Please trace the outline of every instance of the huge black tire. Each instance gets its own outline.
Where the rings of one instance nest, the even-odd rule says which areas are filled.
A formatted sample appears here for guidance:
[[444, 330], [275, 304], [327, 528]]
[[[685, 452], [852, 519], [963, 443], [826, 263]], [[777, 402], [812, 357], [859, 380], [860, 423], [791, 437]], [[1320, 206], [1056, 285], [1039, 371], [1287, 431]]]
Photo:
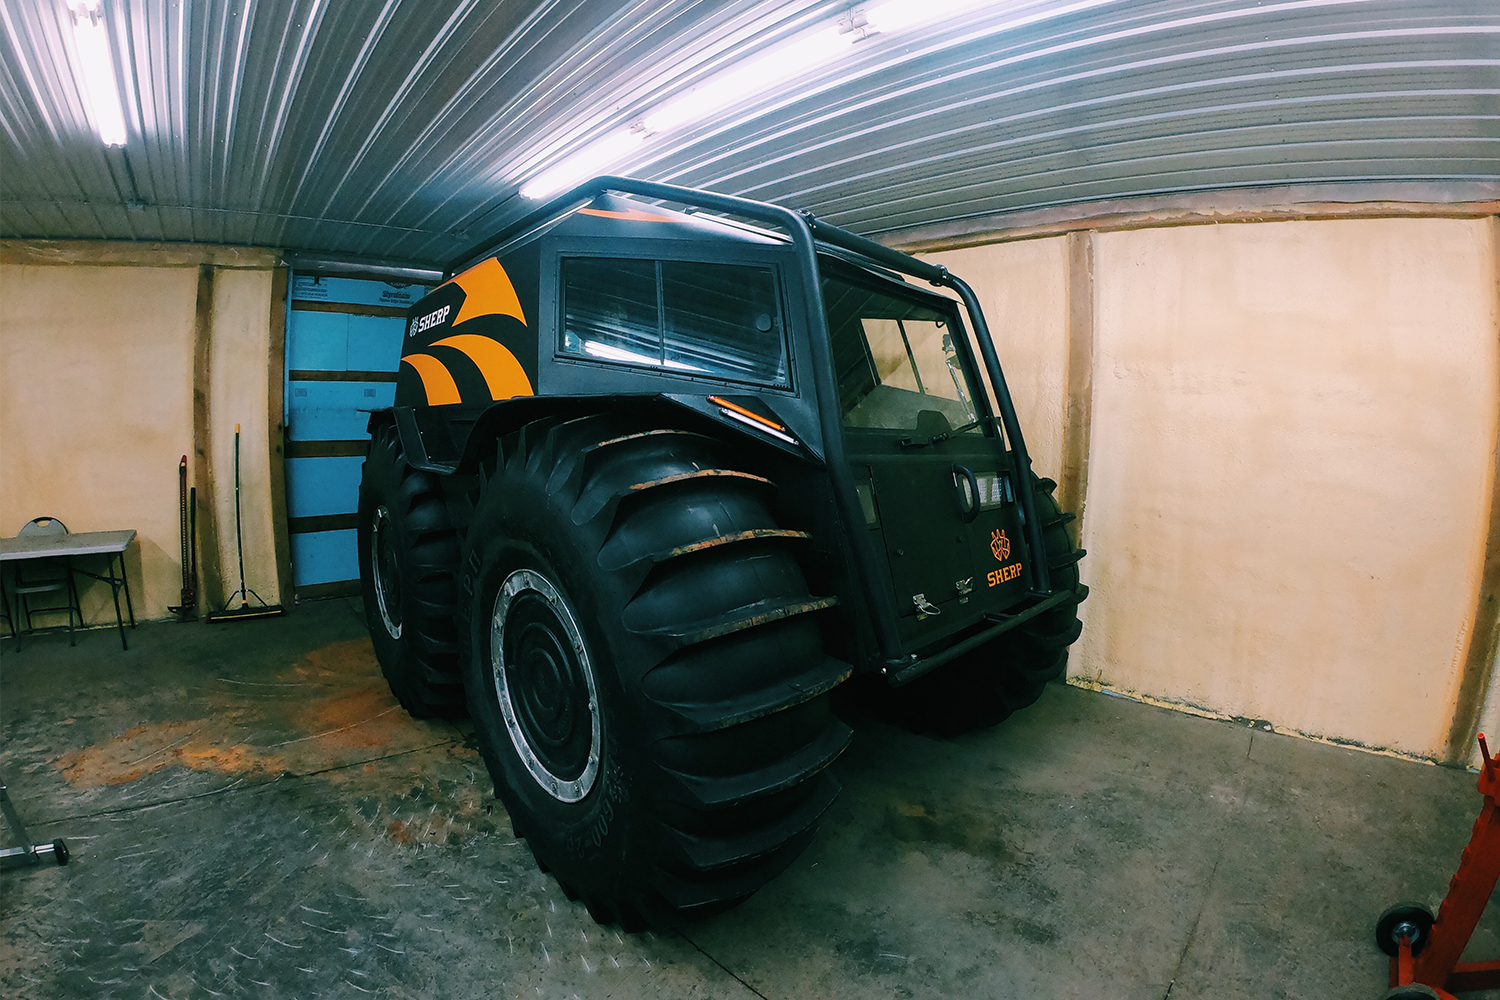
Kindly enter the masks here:
[[396, 699], [417, 718], [462, 716], [465, 707], [454, 620], [459, 545], [444, 502], [438, 477], [407, 464], [395, 426], [386, 422], [373, 429], [368, 453], [362, 468], [358, 515], [358, 550], [365, 615], [378, 661]]
[[1048, 681], [1061, 677], [1066, 667], [1068, 647], [1080, 636], [1082, 627], [1078, 614], [1079, 604], [1087, 597], [1088, 588], [1080, 582], [1078, 563], [1086, 552], [1074, 545], [1066, 526], [1074, 517], [1060, 510], [1054, 497], [1055, 481], [1032, 477], [1036, 513], [1041, 520], [1052, 589], [1070, 592], [1073, 596], [1056, 607], [901, 688], [891, 693], [890, 703], [898, 720], [915, 729], [950, 735], [997, 724], [1015, 712], [1036, 702]]
[[719, 911], [746, 898], [786, 867], [808, 843], [839, 787], [825, 769], [847, 745], [850, 731], [831, 714], [828, 692], [850, 674], [848, 664], [826, 657], [816, 612], [834, 601], [811, 597], [795, 551], [806, 536], [779, 528], [769, 506], [772, 484], [736, 468], [724, 443], [614, 413], [534, 423], [504, 441], [466, 536], [460, 621], [471, 646], [464, 677], [480, 747], [513, 826], [570, 897], [582, 898], [596, 920], [633, 929]]

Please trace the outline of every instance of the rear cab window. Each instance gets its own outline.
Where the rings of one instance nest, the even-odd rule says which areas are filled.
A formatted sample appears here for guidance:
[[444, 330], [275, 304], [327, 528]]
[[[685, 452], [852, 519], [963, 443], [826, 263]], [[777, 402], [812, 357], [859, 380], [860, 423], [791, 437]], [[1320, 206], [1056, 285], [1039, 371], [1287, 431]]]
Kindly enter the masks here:
[[964, 336], [955, 312], [926, 296], [911, 294], [893, 283], [868, 281], [842, 268], [825, 268], [823, 288], [844, 427], [854, 430], [912, 432], [983, 433], [955, 338]]
[[601, 363], [658, 370], [675, 375], [733, 381], [784, 389], [791, 387], [783, 316], [775, 269], [767, 266], [686, 261], [570, 256], [561, 259], [562, 325], [560, 355]]

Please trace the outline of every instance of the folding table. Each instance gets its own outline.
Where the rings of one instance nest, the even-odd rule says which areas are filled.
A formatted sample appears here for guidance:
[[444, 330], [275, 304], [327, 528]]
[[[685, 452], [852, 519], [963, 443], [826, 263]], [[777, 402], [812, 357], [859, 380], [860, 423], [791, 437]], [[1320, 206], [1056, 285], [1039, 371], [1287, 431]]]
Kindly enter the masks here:
[[[132, 630], [136, 625], [123, 555], [126, 549], [137, 533], [134, 529], [123, 530], [80, 532], [63, 535], [0, 538], [0, 563], [15, 563], [17, 575], [19, 563], [26, 560], [63, 559], [68, 563], [70, 570], [111, 585], [112, 593], [122, 647], [128, 649], [119, 597], [121, 588], [125, 591], [126, 605]], [[75, 557], [107, 555], [105, 576], [74, 567], [71, 562]], [[119, 567], [118, 575], [114, 572], [117, 559]]]

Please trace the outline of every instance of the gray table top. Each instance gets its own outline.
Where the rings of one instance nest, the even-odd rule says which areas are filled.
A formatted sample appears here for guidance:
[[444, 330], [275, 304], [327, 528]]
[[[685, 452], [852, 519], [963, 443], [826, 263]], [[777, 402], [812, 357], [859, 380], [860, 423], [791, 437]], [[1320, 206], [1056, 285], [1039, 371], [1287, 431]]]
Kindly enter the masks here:
[[0, 562], [85, 555], [122, 553], [137, 534], [135, 529], [81, 532], [64, 535], [13, 537], [0, 538]]

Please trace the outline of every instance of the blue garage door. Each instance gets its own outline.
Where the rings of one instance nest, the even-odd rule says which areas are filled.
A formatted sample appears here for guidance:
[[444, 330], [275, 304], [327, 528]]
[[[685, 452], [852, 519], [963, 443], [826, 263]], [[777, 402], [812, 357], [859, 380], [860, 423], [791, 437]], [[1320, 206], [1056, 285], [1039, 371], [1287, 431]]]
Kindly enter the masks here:
[[368, 439], [366, 428], [369, 410], [392, 406], [406, 309], [426, 292], [426, 286], [294, 273], [291, 284], [286, 344], [287, 402], [286, 488], [294, 583], [299, 597], [327, 596], [357, 591], [356, 509], [360, 470]]

